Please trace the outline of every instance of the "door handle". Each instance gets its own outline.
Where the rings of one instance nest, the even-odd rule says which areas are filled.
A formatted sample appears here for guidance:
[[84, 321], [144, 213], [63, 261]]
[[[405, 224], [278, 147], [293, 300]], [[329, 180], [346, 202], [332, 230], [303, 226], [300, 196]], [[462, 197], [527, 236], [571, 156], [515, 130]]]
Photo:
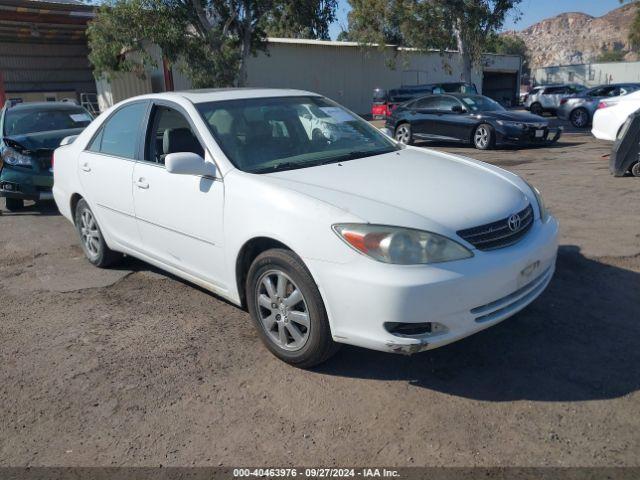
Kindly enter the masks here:
[[91, 171], [91, 167], [90, 167], [88, 162], [86, 162], [81, 165], [81, 169], [86, 172], [90, 172]]
[[135, 183], [138, 188], [143, 189], [148, 189], [149, 187], [149, 185], [143, 177], [140, 177]]

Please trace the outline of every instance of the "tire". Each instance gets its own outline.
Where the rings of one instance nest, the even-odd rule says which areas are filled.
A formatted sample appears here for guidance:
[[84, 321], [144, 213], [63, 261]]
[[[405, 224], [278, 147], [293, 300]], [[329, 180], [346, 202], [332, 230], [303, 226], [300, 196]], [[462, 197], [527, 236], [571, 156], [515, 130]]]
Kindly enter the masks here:
[[413, 138], [411, 125], [405, 122], [398, 125], [395, 130], [394, 135], [395, 140], [403, 144], [407, 145], [411, 145], [413, 142]]
[[584, 128], [588, 126], [589, 122], [589, 114], [587, 110], [583, 108], [577, 108], [571, 112], [570, 116], [570, 120], [573, 126], [577, 128]]
[[5, 198], [5, 203], [7, 210], [13, 212], [21, 210], [24, 208], [24, 201], [23, 199], [15, 198]]
[[281, 249], [271, 249], [260, 254], [253, 262], [248, 272], [246, 284], [246, 294], [248, 310], [264, 344], [276, 357], [296, 367], [307, 368], [317, 365], [327, 360], [338, 350], [339, 346], [332, 338], [325, 308], [319, 291], [313, 279], [299, 257], [289, 250]]
[[534, 102], [530, 107], [530, 112], [536, 115], [542, 116], [544, 112], [544, 110], [541, 104], [537, 102]]
[[492, 149], [495, 143], [495, 133], [493, 127], [488, 124], [485, 123], [478, 125], [473, 134], [472, 141], [476, 149], [483, 150], [487, 150]]
[[76, 229], [80, 238], [81, 245], [87, 259], [95, 266], [101, 268], [105, 268], [118, 262], [122, 259], [123, 255], [110, 249], [105, 242], [97, 221], [93, 213], [84, 199], [81, 199], [77, 204], [74, 215]]
[[631, 168], [631, 173], [636, 177], [640, 177], [640, 162], [636, 162]]

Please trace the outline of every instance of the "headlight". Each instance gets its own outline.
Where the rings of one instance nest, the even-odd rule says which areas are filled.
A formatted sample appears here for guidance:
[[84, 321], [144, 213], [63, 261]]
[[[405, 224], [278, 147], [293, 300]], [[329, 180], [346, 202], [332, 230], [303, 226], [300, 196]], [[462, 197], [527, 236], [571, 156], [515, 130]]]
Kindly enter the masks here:
[[30, 157], [22, 154], [11, 148], [7, 147], [4, 151], [2, 156], [4, 162], [10, 165], [17, 166], [24, 166], [31, 167], [32, 163]]
[[546, 223], [549, 217], [549, 213], [544, 204], [540, 191], [528, 182], [524, 180], [532, 191], [537, 201], [539, 210], [540, 218], [543, 223]]
[[407, 265], [426, 264], [458, 260], [472, 257], [473, 253], [465, 247], [454, 241], [438, 234], [406, 228], [380, 225], [360, 224], [338, 224], [333, 226], [334, 231], [350, 246], [359, 252], [381, 262], [393, 264]]
[[497, 124], [504, 126], [518, 128], [524, 128], [524, 124], [521, 122], [509, 121], [497, 120]]

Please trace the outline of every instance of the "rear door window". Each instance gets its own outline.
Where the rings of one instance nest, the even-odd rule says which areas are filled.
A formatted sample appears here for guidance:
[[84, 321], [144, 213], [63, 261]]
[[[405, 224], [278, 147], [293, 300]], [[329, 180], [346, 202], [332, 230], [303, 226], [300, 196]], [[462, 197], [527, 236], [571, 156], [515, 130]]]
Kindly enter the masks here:
[[107, 120], [91, 143], [88, 149], [93, 152], [130, 159], [135, 159], [136, 155], [139, 135], [142, 122], [146, 112], [147, 106], [147, 102], [141, 102], [124, 106], [118, 110]]

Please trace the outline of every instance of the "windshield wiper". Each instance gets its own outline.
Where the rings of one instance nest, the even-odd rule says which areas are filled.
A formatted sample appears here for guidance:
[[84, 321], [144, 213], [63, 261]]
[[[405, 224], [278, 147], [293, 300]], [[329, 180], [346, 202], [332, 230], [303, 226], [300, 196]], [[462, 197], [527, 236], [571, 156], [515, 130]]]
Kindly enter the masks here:
[[380, 155], [388, 153], [395, 151], [394, 149], [382, 149], [380, 150], [355, 150], [339, 156], [323, 161], [320, 165], [324, 165], [332, 163], [337, 163], [346, 160], [353, 160], [366, 157]]
[[309, 165], [304, 163], [290, 162], [282, 162], [274, 165], [259, 168], [248, 171], [251, 173], [257, 173], [257, 174], [273, 172], [284, 170], [290, 170], [295, 169], [304, 168]]

